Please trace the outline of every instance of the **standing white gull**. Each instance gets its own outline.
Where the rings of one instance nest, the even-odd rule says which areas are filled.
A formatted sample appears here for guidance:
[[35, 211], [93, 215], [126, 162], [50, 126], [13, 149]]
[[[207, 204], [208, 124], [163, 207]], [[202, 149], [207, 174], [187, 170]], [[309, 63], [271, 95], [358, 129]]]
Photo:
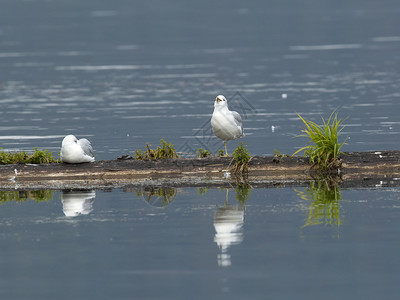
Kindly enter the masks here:
[[63, 139], [62, 146], [60, 156], [62, 162], [67, 163], [75, 163], [94, 162], [95, 160], [92, 147], [90, 141], [84, 138], [79, 140], [73, 135], [68, 135]]
[[244, 136], [242, 121], [240, 114], [235, 111], [231, 111], [229, 110], [226, 98], [222, 95], [217, 95], [214, 105], [214, 111], [211, 120], [212, 129], [215, 135], [219, 138], [224, 142], [225, 150], [225, 155], [228, 156], [226, 144], [227, 141], [236, 139], [240, 138]]

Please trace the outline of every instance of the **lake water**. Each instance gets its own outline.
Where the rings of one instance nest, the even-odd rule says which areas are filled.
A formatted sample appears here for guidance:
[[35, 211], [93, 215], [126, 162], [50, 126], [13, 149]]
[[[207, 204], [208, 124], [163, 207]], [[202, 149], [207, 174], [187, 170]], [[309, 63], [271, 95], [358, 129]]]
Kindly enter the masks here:
[[[6, 150], [31, 150], [35, 147], [51, 150], [57, 157], [63, 136], [70, 134], [91, 139], [97, 160], [110, 159], [142, 149], [147, 142], [156, 147], [163, 138], [188, 156], [200, 147], [216, 151], [223, 144], [211, 135], [209, 122], [215, 97], [224, 93], [232, 109], [242, 114], [246, 138], [228, 143], [230, 152], [242, 140], [252, 155], [270, 155], [276, 150], [290, 155], [307, 142], [296, 137], [303, 127], [295, 112], [318, 122], [336, 109], [347, 125], [340, 138], [349, 137], [344, 151], [388, 150], [399, 148], [400, 124], [400, 5], [397, 0], [312, 1], [219, 1], [43, 0], [1, 0], [0, 5], [0, 147]], [[226, 190], [169, 189], [159, 198], [135, 191], [93, 191], [80, 195], [63, 191], [26, 192], [13, 190], [1, 194], [1, 260], [0, 295], [5, 299], [92, 299], [211, 298], [334, 299], [397, 298], [399, 275], [399, 188], [386, 188], [321, 191], [312, 186], [299, 187], [237, 191], [231, 190], [226, 203]]]
[[228, 190], [197, 188], [171, 189], [164, 191], [165, 198], [155, 190], [150, 198], [149, 192], [112, 190], [114, 191], [59, 192], [55, 191], [22, 193], [14, 192], [0, 193], [2, 199], [9, 199], [0, 206], [1, 269], [0, 294], [3, 299], [240, 299], [248, 298], [253, 299], [376, 299], [384, 295], [384, 299], [397, 299], [400, 289], [398, 284], [400, 263], [397, 257], [400, 250], [400, 188], [353, 189], [324, 191], [315, 185], [290, 188]]
[[[244, 141], [252, 154], [272, 154], [275, 149], [291, 155], [306, 141], [294, 138], [303, 127], [295, 112], [315, 121], [337, 109], [341, 118], [347, 118], [343, 138], [349, 137], [347, 151], [397, 149], [400, 130], [399, 107], [400, 34], [398, 30], [400, 21], [400, 6], [397, 0], [380, 2], [359, 0], [340, 4], [335, 1], [253, 1], [247, 4], [240, 1], [203, 1], [199, 4], [180, 1], [163, 2], [78, 0], [3, 0], [0, 4], [0, 137], [1, 147], [8, 150], [21, 149], [30, 150], [34, 147], [49, 149], [57, 155], [63, 136], [70, 133], [91, 139], [98, 159], [112, 159], [122, 154], [132, 154], [134, 149], [142, 149], [147, 142], [157, 146], [161, 138], [173, 143], [183, 152], [190, 153], [201, 147], [216, 151], [221, 144], [215, 137], [210, 140], [209, 121], [217, 94], [225, 94], [232, 107], [243, 115], [246, 137]], [[228, 143], [231, 151], [237, 141]]]

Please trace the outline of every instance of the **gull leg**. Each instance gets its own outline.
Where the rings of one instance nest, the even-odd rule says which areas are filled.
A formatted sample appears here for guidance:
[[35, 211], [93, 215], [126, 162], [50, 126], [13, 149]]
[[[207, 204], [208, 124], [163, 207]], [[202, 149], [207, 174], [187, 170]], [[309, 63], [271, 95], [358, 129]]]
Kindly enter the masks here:
[[225, 151], [225, 156], [229, 156], [227, 150], [226, 141], [224, 141]]

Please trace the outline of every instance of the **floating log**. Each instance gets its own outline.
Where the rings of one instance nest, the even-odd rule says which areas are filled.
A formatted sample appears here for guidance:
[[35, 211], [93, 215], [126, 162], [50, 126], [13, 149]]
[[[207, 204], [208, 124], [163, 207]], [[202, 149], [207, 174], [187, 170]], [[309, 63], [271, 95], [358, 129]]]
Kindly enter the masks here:
[[[234, 186], [239, 182], [244, 181], [254, 187], [267, 187], [279, 185], [301, 185], [317, 179], [307, 159], [303, 157], [267, 157], [253, 156], [249, 164], [249, 172], [246, 178], [234, 176], [228, 172], [229, 166], [233, 164], [232, 158], [219, 157], [201, 158], [187, 158], [143, 161], [131, 159], [121, 159], [80, 164], [26, 164], [0, 165], [0, 190], [21, 189], [29, 190], [38, 189], [98, 189], [155, 186], [188, 187], [201, 187], [205, 186], [224, 187]], [[342, 156], [343, 162], [340, 173], [335, 175], [342, 186], [346, 187], [385, 186], [400, 186], [400, 151], [375, 151], [373, 152], [349, 152]]]

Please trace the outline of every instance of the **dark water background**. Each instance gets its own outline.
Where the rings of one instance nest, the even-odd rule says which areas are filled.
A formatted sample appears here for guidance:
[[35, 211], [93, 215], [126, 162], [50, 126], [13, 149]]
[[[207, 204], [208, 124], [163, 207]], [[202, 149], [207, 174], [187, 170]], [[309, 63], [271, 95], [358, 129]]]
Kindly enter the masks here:
[[[0, 67], [1, 147], [12, 150], [39, 147], [58, 152], [63, 136], [70, 133], [92, 140], [98, 159], [111, 159], [143, 147], [147, 141], [156, 146], [161, 138], [175, 144], [178, 149], [186, 152], [207, 146], [214, 151], [221, 143], [205, 138], [216, 95], [224, 94], [244, 117], [245, 141], [252, 154], [272, 154], [275, 149], [291, 154], [306, 141], [294, 138], [303, 127], [295, 112], [318, 122], [321, 114], [326, 118], [335, 109], [339, 108], [339, 117], [347, 118], [343, 138], [350, 137], [346, 151], [397, 149], [400, 120], [397, 113], [399, 109], [400, 19], [400, 6], [397, 1], [351, 1], [340, 3], [336, 1], [213, 1], [192, 2], [178, 1], [44, 1], [3, 0], [0, 4]], [[237, 142], [231, 142], [229, 148], [233, 149]], [[250, 108], [241, 98], [251, 103]], [[238, 91], [242, 97], [233, 97]]]
[[[400, 102], [400, 5], [398, 1], [218, 1], [0, 0], [0, 147], [6, 150], [31, 150], [35, 147], [51, 150], [57, 155], [63, 137], [70, 133], [91, 139], [98, 160], [111, 159], [143, 147], [147, 141], [156, 146], [162, 137], [181, 151], [192, 154], [199, 146], [214, 151], [223, 143], [210, 137], [209, 122], [215, 97], [223, 93], [230, 101], [230, 106], [243, 115], [246, 137], [242, 139], [252, 155], [273, 154], [274, 148], [290, 155], [307, 141], [295, 137], [303, 127], [295, 112], [317, 122], [337, 108], [341, 118], [348, 117], [342, 139], [349, 137], [345, 151], [381, 150], [398, 149], [400, 128], [399, 108]], [[378, 299], [397, 299], [399, 292], [399, 190], [395, 188], [358, 189], [326, 192], [310, 187], [250, 190], [247, 201], [230, 190], [227, 205], [225, 191], [188, 189], [168, 191], [170, 203], [162, 208], [163, 197], [148, 205], [146, 197], [133, 191], [95, 191], [91, 194], [69, 195], [62, 191], [44, 191], [28, 194], [14, 190], [1, 194], [0, 221], [1, 257], [0, 296], [5, 299], [269, 299]], [[227, 143], [231, 151], [239, 141]]]
[[[36, 194], [20, 195], [19, 201], [6, 202], [1, 206], [0, 265], [2, 271], [0, 295], [5, 299], [241, 299], [376, 299], [384, 295], [384, 299], [398, 299], [400, 235], [400, 189], [379, 188], [366, 190], [337, 190], [338, 201], [311, 197], [316, 191], [308, 187], [273, 189], [252, 189], [248, 194], [229, 189], [228, 198], [225, 189], [180, 189], [168, 192], [166, 198], [154, 196], [149, 200], [148, 194], [117, 190], [110, 192], [97, 191], [89, 195], [67, 197], [65, 192], [49, 192], [41, 197], [50, 199], [42, 202]], [[75, 217], [65, 216], [72, 203], [79, 215]], [[7, 196], [11, 198], [17, 192], [8, 192]], [[32, 200], [23, 201], [24, 195]]]

